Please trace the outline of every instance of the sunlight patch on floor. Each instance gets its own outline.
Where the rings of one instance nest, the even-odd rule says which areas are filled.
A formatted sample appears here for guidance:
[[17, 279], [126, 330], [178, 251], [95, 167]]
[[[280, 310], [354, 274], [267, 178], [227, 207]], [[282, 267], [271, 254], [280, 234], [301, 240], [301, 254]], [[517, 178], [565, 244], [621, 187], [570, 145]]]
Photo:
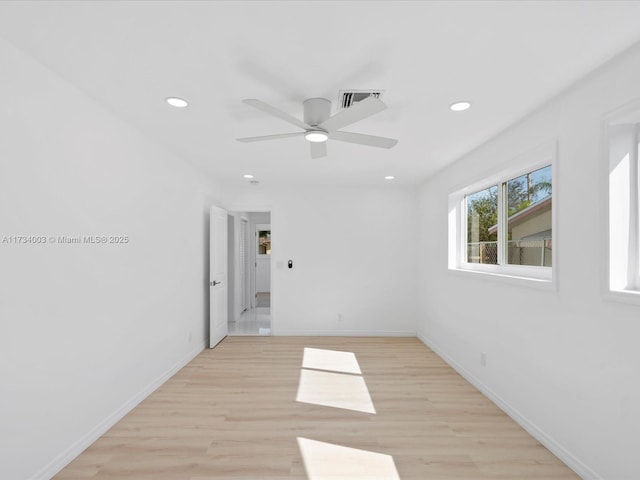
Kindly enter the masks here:
[[304, 350], [302, 368], [340, 372], [344, 373], [361, 374], [361, 370], [355, 355], [353, 352], [347, 352], [313, 348], [305, 347]]
[[298, 437], [298, 444], [303, 460], [307, 475], [309, 480], [356, 480], [360, 479], [377, 480], [400, 480], [394, 461], [392, 456], [384, 454], [347, 447]]
[[366, 413], [376, 413], [373, 403], [365, 382], [361, 376], [340, 373], [301, 369], [299, 384], [296, 400], [300, 402], [331, 407], [353, 410]]

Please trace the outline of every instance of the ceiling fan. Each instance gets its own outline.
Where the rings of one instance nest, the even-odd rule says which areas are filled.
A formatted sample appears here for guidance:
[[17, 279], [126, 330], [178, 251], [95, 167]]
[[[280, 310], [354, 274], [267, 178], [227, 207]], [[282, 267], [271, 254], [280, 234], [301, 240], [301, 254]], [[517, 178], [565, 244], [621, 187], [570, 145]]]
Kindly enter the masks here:
[[243, 102], [294, 125], [305, 131], [299, 132], [253, 137], [240, 138], [236, 139], [241, 142], [252, 142], [302, 136], [310, 143], [311, 158], [321, 158], [327, 155], [326, 141], [330, 139], [345, 142], [384, 148], [390, 148], [397, 144], [398, 140], [384, 137], [367, 135], [358, 133], [340, 131], [339, 129], [368, 117], [387, 108], [383, 102], [373, 95], [331, 116], [331, 101], [323, 98], [311, 98], [303, 101], [304, 122], [268, 104], [256, 99], [245, 99]]

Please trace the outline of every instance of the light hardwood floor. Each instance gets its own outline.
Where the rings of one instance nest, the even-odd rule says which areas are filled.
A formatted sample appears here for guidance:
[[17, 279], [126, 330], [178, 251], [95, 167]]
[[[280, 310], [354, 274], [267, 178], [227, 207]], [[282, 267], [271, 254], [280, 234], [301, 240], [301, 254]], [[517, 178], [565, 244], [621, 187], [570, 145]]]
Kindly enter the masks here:
[[[382, 454], [374, 458], [392, 459], [398, 472], [396, 478], [375, 466], [375, 471], [384, 478], [415, 479], [561, 479], [578, 478], [574, 473], [418, 340], [410, 338], [265, 337], [229, 337], [213, 350], [206, 350], [149, 397], [55, 477], [59, 480], [102, 479], [206, 480], [219, 479], [319, 479], [326, 469], [341, 469], [342, 459], [332, 456], [331, 450], [301, 454], [298, 438]], [[296, 401], [304, 347], [354, 352], [358, 361], [375, 409], [375, 414]], [[363, 459], [357, 460], [368, 478], [376, 478]], [[359, 478], [345, 470], [342, 479]]]

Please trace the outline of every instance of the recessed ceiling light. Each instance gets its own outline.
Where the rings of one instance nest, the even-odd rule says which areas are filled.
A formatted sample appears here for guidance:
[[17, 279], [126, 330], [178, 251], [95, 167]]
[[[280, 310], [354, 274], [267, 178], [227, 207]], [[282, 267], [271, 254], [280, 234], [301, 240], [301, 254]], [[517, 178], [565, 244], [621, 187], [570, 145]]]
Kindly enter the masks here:
[[242, 176], [247, 179], [251, 179], [255, 177], [254, 176], [250, 174], [246, 174]]
[[459, 101], [461, 102], [456, 102], [452, 104], [451, 104], [449, 108], [453, 111], [463, 111], [468, 109], [471, 107], [471, 103], [467, 101]]
[[307, 141], [314, 142], [323, 142], [327, 141], [328, 137], [328, 136], [325, 132], [319, 131], [309, 131], [305, 133], [305, 137]]
[[170, 105], [174, 107], [181, 108], [187, 107], [189, 103], [185, 100], [181, 98], [175, 97], [168, 97], [167, 99], [166, 97], [166, 102]]
[[385, 176], [384, 179], [387, 180], [394, 180], [395, 178], [395, 176], [389, 175], [387, 176]]

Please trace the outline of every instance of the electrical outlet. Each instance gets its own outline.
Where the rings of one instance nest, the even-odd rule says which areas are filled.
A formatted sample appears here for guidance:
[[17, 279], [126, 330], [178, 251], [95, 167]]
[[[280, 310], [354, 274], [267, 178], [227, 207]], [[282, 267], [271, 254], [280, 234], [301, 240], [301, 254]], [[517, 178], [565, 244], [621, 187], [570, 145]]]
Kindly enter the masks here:
[[486, 355], [486, 353], [482, 352], [481, 351], [480, 358], [480, 364], [482, 367], [486, 367], [487, 360]]
[[191, 343], [192, 341], [192, 332], [190, 331], [188, 335], [188, 342]]
[[338, 313], [337, 317], [337, 321], [340, 322], [342, 322], [343, 318], [342, 319], [342, 314], [340, 313]]

